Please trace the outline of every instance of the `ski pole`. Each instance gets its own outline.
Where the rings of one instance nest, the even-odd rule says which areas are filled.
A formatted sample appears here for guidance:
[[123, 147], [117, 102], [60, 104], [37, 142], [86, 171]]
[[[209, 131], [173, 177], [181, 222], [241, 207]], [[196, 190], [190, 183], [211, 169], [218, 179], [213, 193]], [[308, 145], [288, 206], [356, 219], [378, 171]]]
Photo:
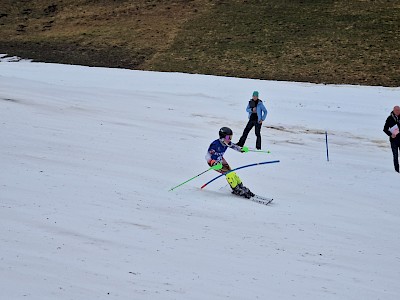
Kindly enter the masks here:
[[222, 169], [222, 165], [221, 163], [213, 166], [212, 166], [208, 169], [193, 177], [178, 185], [170, 189], [169, 191], [171, 191], [181, 186], [205, 173], [211, 170], [218, 170]]
[[271, 154], [269, 153], [271, 153], [270, 150], [262, 150], [250, 149], [249, 147], [248, 151], [250, 152], [265, 153]]
[[249, 152], [253, 152], [266, 153], [270, 153], [270, 151], [269, 150], [263, 151], [265, 150], [261, 150], [249, 148], [247, 146], [243, 146], [242, 148], [242, 152], [246, 153]]

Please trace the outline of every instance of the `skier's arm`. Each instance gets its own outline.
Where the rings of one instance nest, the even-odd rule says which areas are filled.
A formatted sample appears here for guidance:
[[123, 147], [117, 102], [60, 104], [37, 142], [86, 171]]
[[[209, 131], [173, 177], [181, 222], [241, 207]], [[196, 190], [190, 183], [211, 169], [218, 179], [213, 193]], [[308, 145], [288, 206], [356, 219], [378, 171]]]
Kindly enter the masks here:
[[242, 150], [243, 148], [231, 142], [229, 146], [228, 147], [239, 152], [243, 152]]
[[205, 158], [208, 164], [212, 159], [211, 158], [211, 155], [209, 151], [207, 151]]
[[205, 157], [206, 160], [209, 165], [214, 165], [222, 162], [222, 156], [215, 155], [216, 152], [214, 148], [214, 143], [212, 143], [209, 147]]

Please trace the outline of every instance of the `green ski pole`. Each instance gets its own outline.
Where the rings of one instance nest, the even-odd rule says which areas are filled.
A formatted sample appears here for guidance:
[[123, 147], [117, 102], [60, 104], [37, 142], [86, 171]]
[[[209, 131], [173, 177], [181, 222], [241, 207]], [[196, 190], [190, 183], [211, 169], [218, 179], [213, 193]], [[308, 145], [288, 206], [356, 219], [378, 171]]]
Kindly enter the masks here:
[[250, 149], [247, 151], [254, 152], [262, 153], [266, 153], [270, 154], [271, 152], [268, 150], [264, 151], [266, 150], [260, 150]]
[[249, 148], [246, 146], [245, 145], [242, 149], [242, 152], [246, 152], [244, 153], [251, 152], [265, 153], [269, 153], [267, 154], [272, 153], [268, 150], [258, 150], [250, 148]]
[[212, 166], [208, 169], [193, 177], [178, 185], [170, 189], [169, 191], [171, 191], [181, 186], [205, 173], [209, 171], [210, 170], [218, 170], [222, 169], [222, 165], [221, 163], [213, 166]]

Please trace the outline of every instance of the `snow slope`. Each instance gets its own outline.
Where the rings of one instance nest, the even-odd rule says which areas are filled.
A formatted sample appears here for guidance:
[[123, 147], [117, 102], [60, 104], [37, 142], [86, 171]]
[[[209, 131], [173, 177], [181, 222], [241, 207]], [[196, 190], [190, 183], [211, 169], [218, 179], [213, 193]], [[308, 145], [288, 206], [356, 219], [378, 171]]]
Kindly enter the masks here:
[[[382, 131], [384, 121], [394, 105], [400, 102], [400, 88], [321, 85], [168, 73], [162, 73], [12, 61], [3, 59], [0, 63], [0, 240], [0, 299], [327, 299], [398, 299], [400, 275], [400, 201], [397, 196], [399, 174], [394, 172], [388, 139]], [[245, 108], [253, 90], [259, 91], [269, 113], [262, 129], [263, 147], [272, 154], [226, 152], [226, 158], [233, 167], [258, 162], [279, 159], [280, 163], [244, 169], [237, 172], [246, 185], [257, 194], [275, 197], [274, 205], [266, 207], [231, 195], [224, 179], [219, 179], [201, 191], [199, 187], [218, 174], [212, 170], [169, 193], [169, 189], [207, 169], [204, 157], [209, 143], [216, 138], [220, 127], [230, 126], [237, 141], [247, 121]], [[330, 162], [326, 160], [324, 130], [328, 131]], [[254, 147], [255, 138], [252, 130], [247, 141], [247, 146]]]

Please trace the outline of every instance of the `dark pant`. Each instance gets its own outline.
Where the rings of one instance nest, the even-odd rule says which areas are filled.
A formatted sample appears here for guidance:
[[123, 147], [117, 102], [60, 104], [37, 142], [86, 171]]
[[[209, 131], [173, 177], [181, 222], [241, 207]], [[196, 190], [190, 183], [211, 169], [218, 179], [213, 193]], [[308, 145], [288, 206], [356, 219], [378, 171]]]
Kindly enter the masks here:
[[249, 133], [253, 127], [255, 127], [256, 143], [256, 147], [257, 149], [261, 149], [261, 124], [256, 120], [249, 120], [238, 143], [236, 144], [242, 147], [244, 146], [246, 140]]
[[393, 159], [394, 167], [397, 172], [399, 172], [399, 166], [398, 155], [398, 151], [400, 147], [400, 144], [395, 140], [391, 140], [390, 143], [391, 143], [391, 147], [393, 155]]

